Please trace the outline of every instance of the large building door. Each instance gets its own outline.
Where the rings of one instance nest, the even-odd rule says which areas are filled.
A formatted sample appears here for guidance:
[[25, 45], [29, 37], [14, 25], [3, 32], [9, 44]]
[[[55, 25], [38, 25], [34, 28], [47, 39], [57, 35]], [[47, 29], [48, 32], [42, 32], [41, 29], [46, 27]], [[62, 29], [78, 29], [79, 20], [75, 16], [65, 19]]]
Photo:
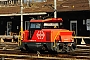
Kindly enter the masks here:
[[6, 24], [5, 20], [0, 20], [0, 35], [4, 35], [6, 30], [5, 31], [6, 27], [5, 29], [6, 26]]
[[71, 31], [75, 31], [76, 36], [77, 34], [77, 21], [70, 21], [70, 29]]
[[7, 35], [10, 35], [12, 27], [12, 22], [7, 22]]

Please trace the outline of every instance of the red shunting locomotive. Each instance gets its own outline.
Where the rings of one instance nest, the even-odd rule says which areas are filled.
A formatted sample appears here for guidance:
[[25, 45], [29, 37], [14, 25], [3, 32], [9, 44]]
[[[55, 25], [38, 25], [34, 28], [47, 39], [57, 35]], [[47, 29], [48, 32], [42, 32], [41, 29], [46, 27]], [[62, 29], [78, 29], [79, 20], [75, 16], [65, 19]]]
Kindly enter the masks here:
[[27, 30], [23, 31], [23, 36], [20, 47], [21, 50], [23, 51], [27, 50], [25, 51], [47, 51], [50, 52], [48, 51], [63, 52], [69, 52], [73, 51], [76, 47], [75, 43], [74, 42], [73, 35], [72, 37], [73, 33], [73, 32], [66, 29], [63, 29], [62, 26], [62, 22], [63, 22], [62, 18], [49, 18], [51, 19], [39, 20], [30, 20], [30, 23], [29, 30]]

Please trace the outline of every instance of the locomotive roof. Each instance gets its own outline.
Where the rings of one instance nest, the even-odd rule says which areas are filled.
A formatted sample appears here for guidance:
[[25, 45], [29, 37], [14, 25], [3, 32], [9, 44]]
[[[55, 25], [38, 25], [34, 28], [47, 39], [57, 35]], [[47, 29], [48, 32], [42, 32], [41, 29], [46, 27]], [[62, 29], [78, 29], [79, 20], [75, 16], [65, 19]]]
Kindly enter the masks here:
[[62, 18], [48, 18], [50, 19], [40, 20], [30, 20], [30, 22], [62, 22], [63, 21]]

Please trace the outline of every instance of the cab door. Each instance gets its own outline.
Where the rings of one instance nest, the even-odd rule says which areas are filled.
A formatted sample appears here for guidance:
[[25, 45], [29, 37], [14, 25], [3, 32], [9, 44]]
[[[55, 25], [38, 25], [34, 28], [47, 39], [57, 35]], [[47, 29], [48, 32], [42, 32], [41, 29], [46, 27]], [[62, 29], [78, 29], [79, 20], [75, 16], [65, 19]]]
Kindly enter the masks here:
[[30, 28], [29, 29], [30, 35], [30, 39], [31, 39], [36, 29], [37, 30], [41, 30], [41, 23], [30, 23]]
[[25, 21], [25, 30], [29, 30], [29, 27], [30, 21]]

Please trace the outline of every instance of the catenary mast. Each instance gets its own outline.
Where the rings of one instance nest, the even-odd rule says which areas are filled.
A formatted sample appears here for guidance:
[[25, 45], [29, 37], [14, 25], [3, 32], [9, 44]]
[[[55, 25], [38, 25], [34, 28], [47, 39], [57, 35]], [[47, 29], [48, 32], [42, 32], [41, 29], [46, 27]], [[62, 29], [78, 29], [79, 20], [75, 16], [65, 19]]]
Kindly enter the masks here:
[[23, 31], [23, 1], [21, 0], [21, 34]]
[[54, 18], [57, 18], [57, 9], [56, 0], [54, 0]]

